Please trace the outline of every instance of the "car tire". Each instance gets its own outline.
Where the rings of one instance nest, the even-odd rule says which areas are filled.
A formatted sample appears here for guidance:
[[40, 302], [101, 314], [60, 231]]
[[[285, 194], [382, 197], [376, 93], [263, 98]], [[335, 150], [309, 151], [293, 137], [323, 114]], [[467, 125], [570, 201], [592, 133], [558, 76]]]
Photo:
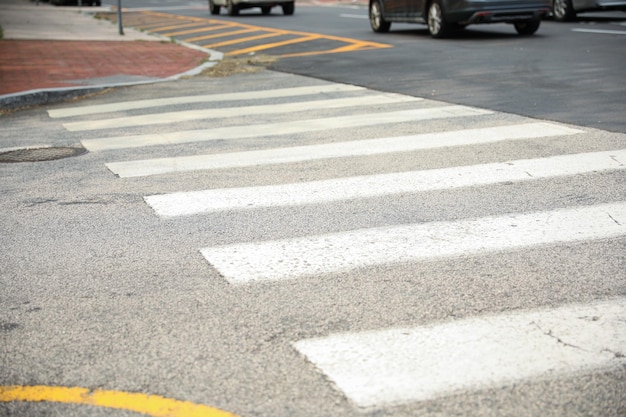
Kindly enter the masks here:
[[573, 21], [576, 17], [576, 13], [573, 7], [572, 0], [553, 0], [552, 9], [553, 15], [555, 20], [560, 22]]
[[218, 5], [214, 4], [213, 0], [208, 0], [210, 14], [213, 15], [219, 15], [221, 7]]
[[524, 36], [529, 36], [534, 34], [538, 29], [540, 25], [541, 21], [540, 19], [534, 19], [529, 21], [517, 22], [513, 24], [518, 34]]
[[231, 16], [236, 16], [239, 14], [239, 10], [238, 6], [233, 3], [233, 0], [228, 0], [227, 3], [227, 7], [228, 15]]
[[294, 13], [295, 8], [295, 4], [292, 0], [292, 2], [283, 3], [282, 6], [283, 14], [286, 15], [293, 15]]
[[434, 38], [445, 38], [451, 34], [453, 26], [447, 22], [444, 9], [443, 9], [441, 0], [433, 0], [428, 7], [427, 22], [430, 35]]
[[271, 6], [262, 6], [261, 9], [262, 15], [269, 15], [271, 12]]
[[372, 29], [375, 33], [385, 33], [390, 31], [391, 23], [386, 21], [383, 16], [382, 9], [383, 11], [381, 0], [371, 0], [369, 4], [369, 15], [370, 25]]

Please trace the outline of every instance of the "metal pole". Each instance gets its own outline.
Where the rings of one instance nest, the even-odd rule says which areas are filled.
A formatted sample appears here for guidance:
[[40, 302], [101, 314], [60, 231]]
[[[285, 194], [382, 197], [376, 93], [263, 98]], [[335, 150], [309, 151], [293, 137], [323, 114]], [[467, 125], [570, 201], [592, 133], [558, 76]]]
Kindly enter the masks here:
[[123, 29], [122, 18], [122, 7], [121, 0], [117, 0], [118, 23], [119, 33], [120, 35], [124, 35]]

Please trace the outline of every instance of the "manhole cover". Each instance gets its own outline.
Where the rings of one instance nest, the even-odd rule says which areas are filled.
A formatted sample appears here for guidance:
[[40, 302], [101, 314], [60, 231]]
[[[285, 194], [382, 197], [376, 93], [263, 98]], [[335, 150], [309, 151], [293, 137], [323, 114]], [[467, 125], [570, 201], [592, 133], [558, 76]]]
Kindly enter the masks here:
[[44, 147], [42, 148], [36, 148], [18, 149], [0, 153], [0, 163], [36, 162], [41, 161], [47, 161], [61, 159], [76, 156], [85, 153], [86, 149], [79, 147]]

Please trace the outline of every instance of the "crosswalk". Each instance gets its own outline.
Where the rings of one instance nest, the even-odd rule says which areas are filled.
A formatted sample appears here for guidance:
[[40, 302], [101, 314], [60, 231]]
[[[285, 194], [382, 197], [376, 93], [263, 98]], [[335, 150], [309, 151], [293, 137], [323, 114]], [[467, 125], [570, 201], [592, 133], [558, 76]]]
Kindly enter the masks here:
[[[120, 181], [139, 179], [147, 182], [167, 174], [171, 179], [191, 174], [213, 178], [234, 170], [278, 172], [263, 184], [241, 183], [237, 186], [210, 186], [210, 181], [196, 182], [175, 192], [146, 192], [140, 196], [157, 217], [171, 220], [226, 216], [230, 213], [307, 208], [328, 214], [336, 205], [406, 197], [507, 185], [539, 184], [598, 175], [620, 175], [626, 171], [626, 138], [616, 133], [596, 147], [593, 142], [610, 133], [397, 94], [383, 93], [356, 86], [309, 81], [310, 85], [203, 94], [52, 109], [49, 116], [80, 137], [82, 145], [92, 153], [104, 155], [106, 168]], [[292, 348], [327, 377], [357, 407], [384, 407], [439, 398], [456, 392], [504, 385], [530, 378], [590, 371], [626, 364], [626, 299], [617, 298], [590, 303], [481, 316], [408, 328], [390, 328], [325, 335], [293, 341]], [[458, 218], [353, 227], [290, 236], [223, 243], [209, 242], [194, 248], [225, 281], [234, 286], [292, 283], [324, 276], [334, 276], [386, 265], [413, 265], [459, 258], [626, 238], [626, 197], [622, 188], [608, 200], [531, 209], [520, 207]], [[283, 179], [279, 172], [321, 162], [327, 168], [320, 178]], [[432, 163], [418, 154], [439, 151], [468, 155], [468, 163], [450, 162], [444, 157]], [[489, 146], [529, 150], [529, 154], [503, 159], [485, 151]], [[398, 166], [370, 167], [374, 157], [402, 161]], [[339, 170], [346, 161], [356, 161], [359, 173]], [[175, 155], [165, 156], [168, 149], [176, 149]], [[537, 155], [536, 148], [548, 149]]]

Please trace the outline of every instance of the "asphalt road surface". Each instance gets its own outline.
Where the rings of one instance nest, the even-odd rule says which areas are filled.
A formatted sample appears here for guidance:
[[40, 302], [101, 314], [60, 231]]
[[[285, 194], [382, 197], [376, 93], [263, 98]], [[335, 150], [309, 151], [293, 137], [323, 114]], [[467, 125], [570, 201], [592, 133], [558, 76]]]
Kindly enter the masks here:
[[[624, 133], [440, 99], [439, 95], [402, 94], [276, 71], [266, 70], [220, 78], [204, 77], [119, 89], [86, 99], [25, 110], [3, 116], [0, 138], [5, 159], [10, 149], [71, 147], [87, 151], [77, 156], [37, 162], [0, 163], [0, 235], [3, 241], [0, 262], [0, 416], [94, 416], [177, 415], [219, 416], [222, 409], [239, 416], [577, 416], [624, 415], [626, 394], [626, 137]], [[305, 60], [335, 60], [338, 67], [348, 54], [327, 54]], [[355, 78], [369, 72], [369, 67], [354, 67]], [[397, 48], [355, 52], [360, 56]], [[499, 37], [496, 43], [518, 41]]]

